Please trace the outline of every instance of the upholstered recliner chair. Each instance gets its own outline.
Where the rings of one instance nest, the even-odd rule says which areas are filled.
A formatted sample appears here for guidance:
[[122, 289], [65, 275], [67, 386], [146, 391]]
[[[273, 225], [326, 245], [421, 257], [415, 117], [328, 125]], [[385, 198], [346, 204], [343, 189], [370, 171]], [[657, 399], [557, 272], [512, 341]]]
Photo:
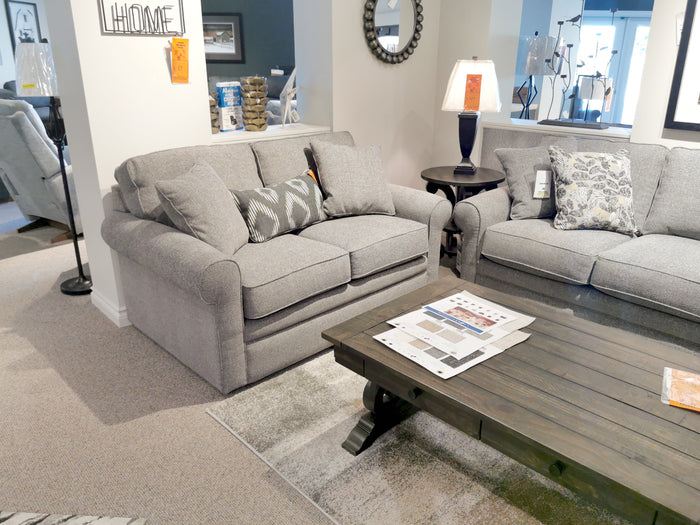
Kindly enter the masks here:
[[[64, 189], [56, 147], [46, 133], [44, 125], [32, 106], [26, 102], [19, 100], [0, 100], [0, 178], [26, 218], [30, 220], [44, 218], [66, 225], [69, 221]], [[77, 234], [82, 232], [82, 226], [78, 212], [71, 166], [67, 164], [66, 168], [74, 211]]]

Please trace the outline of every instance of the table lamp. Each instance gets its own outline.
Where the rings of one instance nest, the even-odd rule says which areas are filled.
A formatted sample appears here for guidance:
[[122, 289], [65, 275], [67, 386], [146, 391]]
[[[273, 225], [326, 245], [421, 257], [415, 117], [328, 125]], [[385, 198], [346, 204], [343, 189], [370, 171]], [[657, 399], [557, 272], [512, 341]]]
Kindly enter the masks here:
[[479, 60], [475, 58], [471, 60], [458, 60], [452, 70], [441, 109], [447, 111], [459, 112], [459, 138], [462, 161], [454, 170], [454, 174], [472, 175], [476, 172], [476, 168], [470, 159], [476, 134], [478, 118], [481, 112], [500, 112], [501, 105], [494, 63], [490, 60]]
[[65, 166], [64, 155], [65, 128], [60, 111], [60, 104], [53, 60], [49, 43], [18, 43], [15, 52], [18, 96], [45, 96], [50, 97], [50, 116], [46, 132], [54, 143], [57, 149], [71, 232], [79, 276], [65, 281], [60, 286], [62, 293], [69, 295], [82, 295], [90, 293], [92, 284], [90, 277], [84, 273], [79, 250], [73, 210]]

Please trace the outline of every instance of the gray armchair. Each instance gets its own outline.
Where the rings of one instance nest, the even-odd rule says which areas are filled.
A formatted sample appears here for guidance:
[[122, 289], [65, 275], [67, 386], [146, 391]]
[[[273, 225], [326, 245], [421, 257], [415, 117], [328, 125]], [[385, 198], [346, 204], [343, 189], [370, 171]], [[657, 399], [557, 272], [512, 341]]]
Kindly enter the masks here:
[[[44, 126], [33, 107], [26, 102], [19, 100], [0, 100], [0, 178], [26, 218], [31, 219], [43, 218], [66, 225], [69, 223], [67, 208], [56, 147], [47, 135]], [[76, 233], [82, 233], [82, 226], [78, 212], [72, 176], [72, 167], [68, 164], [66, 168], [75, 216]]]

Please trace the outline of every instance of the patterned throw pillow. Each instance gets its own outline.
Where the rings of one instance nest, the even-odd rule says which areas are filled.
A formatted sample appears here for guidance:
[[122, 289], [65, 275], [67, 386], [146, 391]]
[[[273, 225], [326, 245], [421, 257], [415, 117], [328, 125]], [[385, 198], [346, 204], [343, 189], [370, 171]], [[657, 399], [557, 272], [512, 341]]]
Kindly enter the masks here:
[[322, 221], [327, 218], [323, 210], [323, 199], [320, 189], [312, 176], [305, 172], [300, 176], [266, 188], [260, 188], [252, 190], [232, 190], [233, 195], [249, 230], [251, 242], [263, 242], [279, 235]]
[[599, 229], [615, 231], [628, 234], [636, 234], [637, 230], [634, 218], [633, 209], [630, 158], [627, 150], [620, 150], [616, 153], [578, 152], [567, 152], [553, 145], [549, 150], [550, 159], [554, 173], [555, 187], [555, 197], [557, 213], [554, 219], [554, 227], [561, 230], [580, 229]]

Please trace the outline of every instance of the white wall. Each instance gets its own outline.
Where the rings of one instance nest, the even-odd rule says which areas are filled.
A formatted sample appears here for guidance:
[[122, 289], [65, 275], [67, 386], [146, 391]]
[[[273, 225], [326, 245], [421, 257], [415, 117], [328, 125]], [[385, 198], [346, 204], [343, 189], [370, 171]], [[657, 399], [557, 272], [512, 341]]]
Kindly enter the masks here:
[[297, 107], [302, 120], [306, 124], [332, 126], [332, 76], [331, 65], [332, 61], [331, 12], [331, 2], [312, 0], [295, 0], [293, 4], [294, 20], [296, 78], [299, 89], [297, 93]]
[[405, 62], [398, 64], [386, 64], [375, 57], [368, 48], [361, 25], [364, 7], [363, 1], [332, 0], [332, 41], [333, 129], [338, 130], [350, 130], [358, 144], [378, 144], [382, 147], [384, 170], [389, 181], [411, 187], [425, 188], [419, 172], [431, 165], [436, 83], [438, 43], [440, 38], [440, 0], [424, 0], [424, 19], [421, 37], [413, 55]]
[[[638, 104], [632, 130], [631, 141], [642, 143], [657, 143], [671, 147], [680, 146], [692, 148], [700, 148], [700, 132], [664, 129], [665, 119], [678, 49], [676, 42], [676, 15], [685, 11], [686, 0], [657, 0], [653, 11]], [[700, 23], [696, 19], [695, 24]]]
[[199, 0], [185, 0], [186, 38], [190, 39], [190, 84], [171, 84], [169, 73], [169, 37], [101, 35], [98, 3], [93, 0], [53, 0], [46, 5], [50, 28], [54, 37], [52, 45], [69, 140], [78, 200], [82, 219], [90, 269], [94, 284], [92, 301], [115, 322], [123, 324], [125, 320], [116, 262], [100, 234], [100, 226], [111, 203], [104, 203], [103, 198], [114, 183], [114, 168], [131, 156], [161, 149], [211, 142], [201, 19]]

